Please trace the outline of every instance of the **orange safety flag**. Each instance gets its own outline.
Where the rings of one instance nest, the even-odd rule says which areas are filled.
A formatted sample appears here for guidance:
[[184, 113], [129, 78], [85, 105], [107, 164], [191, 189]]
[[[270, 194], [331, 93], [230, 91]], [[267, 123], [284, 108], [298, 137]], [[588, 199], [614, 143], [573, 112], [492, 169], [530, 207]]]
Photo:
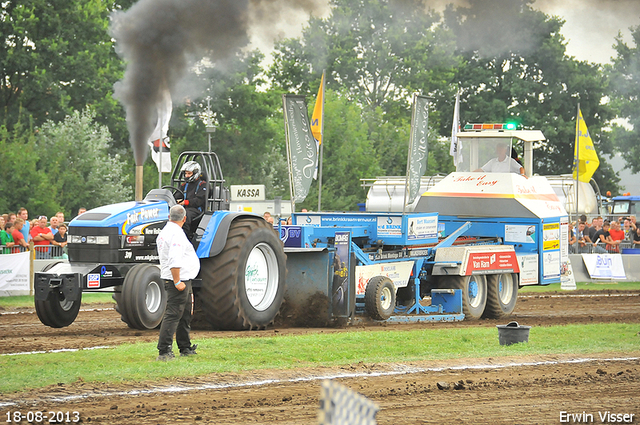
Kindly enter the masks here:
[[576, 143], [574, 151], [574, 161], [573, 178], [588, 183], [599, 166], [599, 160], [592, 140], [580, 109], [578, 109], [578, 114], [576, 126]]
[[324, 103], [324, 71], [322, 77], [322, 78], [313, 112], [311, 122], [311, 127], [312, 133], [318, 144], [322, 143], [322, 127]]

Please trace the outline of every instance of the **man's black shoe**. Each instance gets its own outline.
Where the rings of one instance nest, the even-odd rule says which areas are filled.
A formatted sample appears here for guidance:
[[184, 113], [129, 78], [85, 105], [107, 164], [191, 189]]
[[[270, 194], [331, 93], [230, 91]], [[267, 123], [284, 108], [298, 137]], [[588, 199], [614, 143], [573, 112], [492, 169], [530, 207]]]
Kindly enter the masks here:
[[180, 350], [180, 356], [186, 356], [195, 355], [197, 354], [196, 350], [197, 346], [197, 344], [195, 344], [191, 346], [191, 347], [183, 349]]
[[160, 353], [156, 360], [157, 361], [169, 361], [174, 359], [175, 357], [174, 353], [172, 351], [168, 351], [170, 352]]

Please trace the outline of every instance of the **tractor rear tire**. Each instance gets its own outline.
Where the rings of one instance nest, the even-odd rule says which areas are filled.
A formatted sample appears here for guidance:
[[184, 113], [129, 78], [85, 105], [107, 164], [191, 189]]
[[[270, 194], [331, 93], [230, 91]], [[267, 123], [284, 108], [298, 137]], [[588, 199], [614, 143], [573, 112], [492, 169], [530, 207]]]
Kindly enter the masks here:
[[465, 319], [476, 320], [481, 318], [487, 303], [487, 282], [485, 276], [481, 275], [472, 275], [468, 276], [449, 276], [444, 278], [439, 285], [440, 288], [453, 289], [460, 289], [462, 292], [462, 300], [463, 312], [465, 315]]
[[[75, 301], [66, 300], [62, 292], [56, 292], [51, 294], [47, 300], [41, 301], [35, 300], [35, 307], [37, 316], [44, 325], [55, 328], [60, 328], [68, 326], [74, 322], [79, 312], [81, 300]], [[42, 271], [46, 272], [62, 261], [58, 261], [45, 266]]]
[[497, 319], [505, 317], [511, 314], [515, 308], [517, 300], [517, 294], [519, 285], [518, 274], [512, 273], [505, 273], [503, 274], [491, 275], [487, 276], [487, 302], [483, 317], [493, 319]]
[[137, 264], [125, 276], [121, 293], [112, 295], [117, 304], [116, 309], [121, 315], [121, 319], [131, 328], [141, 330], [148, 330], [157, 328], [161, 323], [166, 307], [167, 297], [163, 282], [160, 276], [160, 270], [158, 266], [153, 264]]
[[218, 256], [201, 260], [202, 285], [200, 294], [204, 313], [214, 329], [229, 330], [263, 329], [273, 322], [278, 313], [284, 297], [286, 278], [286, 258], [282, 243], [271, 225], [261, 219], [242, 219], [233, 220], [230, 226], [225, 247]]
[[385, 320], [389, 319], [395, 310], [396, 302], [396, 288], [392, 281], [387, 276], [374, 276], [368, 281], [365, 293], [365, 310], [370, 317], [375, 320]]

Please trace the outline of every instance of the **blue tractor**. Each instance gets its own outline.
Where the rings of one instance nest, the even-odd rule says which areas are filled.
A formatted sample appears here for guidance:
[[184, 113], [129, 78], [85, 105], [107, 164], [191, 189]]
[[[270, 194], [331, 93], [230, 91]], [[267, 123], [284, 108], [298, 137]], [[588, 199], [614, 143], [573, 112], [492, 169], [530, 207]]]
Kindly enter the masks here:
[[189, 161], [196, 161], [201, 167], [201, 179], [206, 182], [206, 206], [193, 221], [191, 240], [201, 261], [200, 273], [193, 283], [195, 303], [213, 328], [230, 330], [261, 329], [272, 323], [280, 308], [285, 293], [286, 261], [283, 245], [273, 227], [261, 217], [250, 213], [229, 212], [229, 195], [217, 155], [210, 152], [184, 152], [180, 156], [172, 173], [170, 186], [151, 190], [143, 200], [109, 205], [90, 210], [71, 221], [68, 234], [69, 262], [60, 262], [35, 275], [35, 304], [37, 315], [43, 324], [56, 328], [69, 326], [77, 318], [83, 292], [94, 292], [112, 288], [117, 310], [126, 324], [133, 329], [154, 329], [161, 323], [166, 305], [166, 296], [160, 277], [156, 238], [167, 221], [169, 208], [184, 196], [180, 187], [184, 180], [182, 166]]

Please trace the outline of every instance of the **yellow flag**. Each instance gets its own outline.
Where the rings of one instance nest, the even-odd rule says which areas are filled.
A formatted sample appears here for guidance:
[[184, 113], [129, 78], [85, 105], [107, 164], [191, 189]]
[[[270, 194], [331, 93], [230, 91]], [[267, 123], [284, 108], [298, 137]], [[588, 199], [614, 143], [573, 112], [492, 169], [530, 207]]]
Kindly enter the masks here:
[[311, 121], [311, 127], [312, 133], [318, 144], [322, 144], [322, 123], [323, 119], [324, 89], [324, 71], [320, 82], [321, 83], [319, 88], [316, 102], [314, 108]]
[[[573, 178], [575, 179], [579, 170], [578, 180], [584, 182], [588, 183], [599, 166], [599, 160], [582, 114], [579, 108], [576, 129], [576, 143], [574, 151], [574, 163]], [[577, 163], [579, 167], [575, 167]]]

